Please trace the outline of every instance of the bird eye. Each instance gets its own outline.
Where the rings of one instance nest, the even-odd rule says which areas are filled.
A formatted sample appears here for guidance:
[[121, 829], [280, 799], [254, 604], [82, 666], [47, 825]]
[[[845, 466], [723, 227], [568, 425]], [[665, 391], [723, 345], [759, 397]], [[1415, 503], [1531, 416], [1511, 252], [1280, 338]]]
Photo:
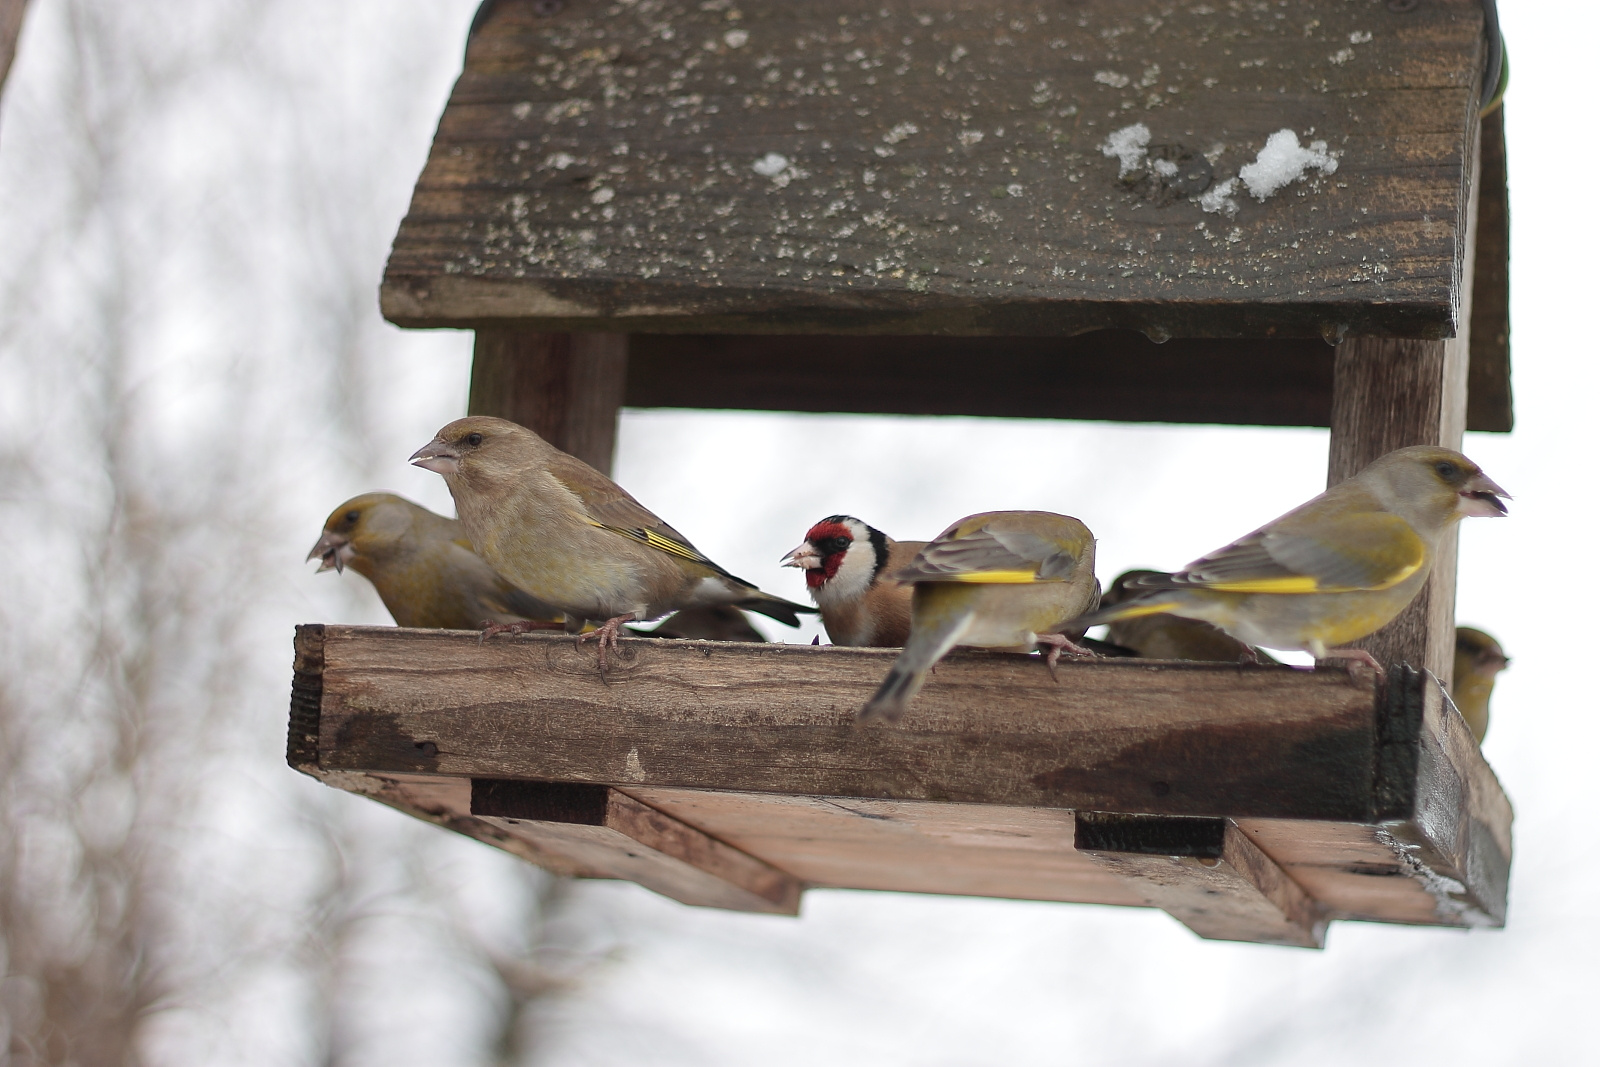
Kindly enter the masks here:
[[466, 436], [465, 441], [468, 445], [475, 448], [481, 445], [484, 439], [482, 433], [474, 432]]
[[1443, 460], [1435, 464], [1435, 469], [1439, 476], [1447, 480], [1454, 478], [1459, 474], [1459, 469], [1457, 465], [1451, 461]]
[[359, 510], [349, 510], [344, 517], [347, 523], [354, 523], [359, 520], [361, 514]]
[[844, 551], [848, 549], [851, 543], [851, 539], [842, 536], [838, 536], [828, 540], [826, 547], [828, 554], [831, 554]]

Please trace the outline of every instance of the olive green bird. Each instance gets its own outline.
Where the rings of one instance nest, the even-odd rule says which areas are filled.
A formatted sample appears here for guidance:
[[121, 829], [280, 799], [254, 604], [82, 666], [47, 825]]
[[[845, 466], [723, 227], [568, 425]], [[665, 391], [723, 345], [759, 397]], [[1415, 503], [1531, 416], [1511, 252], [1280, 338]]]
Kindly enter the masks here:
[[624, 622], [649, 620], [686, 608], [731, 605], [766, 615], [790, 626], [799, 625], [798, 613], [817, 610], [773, 596], [732, 575], [702, 554], [684, 537], [599, 471], [553, 446], [528, 429], [507, 420], [477, 416], [453, 421], [410, 458], [412, 463], [443, 475], [474, 549], [501, 575], [530, 596], [556, 607], [573, 633], [592, 622], [599, 628], [579, 640], [597, 639], [602, 668]]
[[[1108, 640], [1138, 658], [1222, 662], [1250, 661], [1272, 663], [1277, 662], [1263, 650], [1246, 645], [1209, 623], [1170, 614], [1151, 614], [1122, 619], [1108, 625]], [[1121, 603], [1137, 593], [1132, 584], [1162, 573], [1148, 570], [1130, 570], [1118, 576], [1101, 597], [1102, 609]]]
[[328, 516], [321, 536], [306, 559], [320, 558], [319, 572], [350, 567], [370, 581], [398, 625], [410, 628], [476, 629], [491, 624], [533, 624], [558, 628], [561, 613], [508, 583], [474, 552], [460, 523], [391, 493], [368, 493], [344, 502]]
[[1083, 633], [1074, 620], [1099, 602], [1099, 586], [1094, 574], [1094, 537], [1077, 518], [1045, 512], [1011, 511], [976, 514], [958, 521], [935, 538], [893, 579], [913, 583], [910, 637], [887, 677], [857, 718], [897, 720], [921, 688], [930, 669], [953, 648], [959, 645], [1029, 652], [1042, 645], [1050, 648], [1046, 661], [1052, 673], [1062, 651], [1093, 656], [1062, 632]]
[[1390, 452], [1355, 475], [1265, 526], [1171, 574], [1154, 574], [1129, 583], [1134, 597], [1078, 619], [1085, 626], [1165, 613], [1211, 623], [1245, 644], [1364, 662], [1382, 674], [1382, 667], [1364, 650], [1333, 647], [1363, 638], [1389, 623], [1413, 600], [1426, 582], [1444, 532], [1464, 516], [1504, 516], [1503, 490], [1464, 454], [1438, 446], [1414, 446]]
[[1456, 631], [1456, 640], [1451, 694], [1453, 700], [1479, 744], [1483, 743], [1489, 724], [1489, 703], [1498, 673], [1508, 667], [1511, 662], [1496, 639], [1480, 630], [1459, 626]]

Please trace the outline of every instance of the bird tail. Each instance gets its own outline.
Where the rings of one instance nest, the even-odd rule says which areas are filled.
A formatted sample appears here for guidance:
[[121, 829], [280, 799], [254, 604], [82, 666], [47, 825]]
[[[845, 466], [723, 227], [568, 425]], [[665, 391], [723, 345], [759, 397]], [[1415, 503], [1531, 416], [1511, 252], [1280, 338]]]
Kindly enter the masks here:
[[753, 596], [736, 603], [737, 607], [764, 615], [791, 627], [800, 626], [799, 613], [816, 614], [818, 609], [812, 606], [803, 605], [757, 590]]
[[862, 722], [878, 719], [893, 722], [900, 718], [909, 702], [922, 688], [928, 671], [959, 642], [966, 632], [973, 618], [973, 611], [953, 615], [933, 627], [913, 628], [913, 633], [885, 679], [873, 696], [858, 713], [857, 719]]
[[1148, 598], [1140, 598], [1103, 607], [1076, 617], [1071, 623], [1072, 628], [1080, 632], [1097, 625], [1160, 614], [1170, 613], [1177, 605], [1167, 600]]

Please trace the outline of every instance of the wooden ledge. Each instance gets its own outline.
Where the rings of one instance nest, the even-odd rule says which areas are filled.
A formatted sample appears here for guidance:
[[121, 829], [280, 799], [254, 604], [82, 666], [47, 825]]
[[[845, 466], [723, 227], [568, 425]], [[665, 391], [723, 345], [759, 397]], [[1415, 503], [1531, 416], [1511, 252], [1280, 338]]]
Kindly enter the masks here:
[[[1386, 687], [1339, 672], [1130, 660], [1063, 664], [1057, 685], [1036, 658], [970, 651], [949, 658], [899, 725], [857, 727], [853, 714], [890, 666], [895, 650], [628, 639], [603, 676], [591, 651], [562, 636], [534, 634], [479, 643], [474, 633], [307, 625], [299, 630], [289, 759], [296, 768], [570, 873], [651, 880], [594, 852], [593, 841], [648, 838], [646, 811], [668, 818], [644, 844], [665, 856], [657, 868], [700, 867], [744, 895], [742, 906], [785, 912], [783, 875], [803, 884], [1162, 906], [1205, 935], [1312, 945], [1328, 917], [1442, 925], [1502, 925], [1510, 857], [1511, 808], [1465, 727], [1431, 679], [1399, 667]], [[1225, 829], [1226, 851], [1176, 866], [1137, 859], [1149, 851], [1076, 845], [1073, 812], [1195, 817]], [[474, 780], [569, 783], [605, 788], [609, 815], [523, 832], [473, 802]], [[1209, 925], [1193, 903], [1222, 885], [1230, 895], [1228, 918]], [[734, 891], [705, 882], [695, 903], [726, 905]], [[748, 895], [766, 877], [765, 906]]]

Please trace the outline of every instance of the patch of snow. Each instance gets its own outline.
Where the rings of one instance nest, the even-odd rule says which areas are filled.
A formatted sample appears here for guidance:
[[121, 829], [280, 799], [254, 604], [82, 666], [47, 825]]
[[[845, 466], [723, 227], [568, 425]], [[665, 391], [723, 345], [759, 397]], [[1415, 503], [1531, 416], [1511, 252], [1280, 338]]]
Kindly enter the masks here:
[[1116, 88], [1123, 88], [1130, 84], [1131, 76], [1108, 70], [1102, 70], [1095, 73], [1092, 79], [1097, 83], [1104, 84]]
[[1303, 180], [1308, 170], [1315, 170], [1329, 176], [1337, 170], [1338, 163], [1335, 154], [1329, 152], [1326, 141], [1313, 141], [1306, 147], [1301, 146], [1293, 130], [1286, 128], [1271, 134], [1253, 162], [1240, 168], [1238, 175], [1253, 196], [1263, 201], [1294, 181]]
[[1349, 34], [1349, 41], [1353, 44], [1357, 44], [1370, 42], [1373, 38], [1371, 32], [1367, 31], [1356, 31]]
[[734, 29], [726, 32], [723, 37], [724, 41], [729, 48], [736, 49], [740, 48], [748, 43], [750, 34], [746, 31], [741, 29]]
[[790, 162], [788, 158], [776, 152], [769, 152], [752, 164], [752, 169], [757, 173], [765, 177], [774, 178], [788, 168]]
[[1213, 185], [1198, 198], [1198, 202], [1206, 213], [1220, 213], [1231, 218], [1238, 212], [1239, 205], [1232, 197], [1239, 179], [1230, 177], [1225, 181]]
[[903, 122], [895, 126], [881, 138], [887, 144], [894, 145], [919, 132], [919, 128], [915, 124], [908, 122]]
[[964, 130], [959, 133], [957, 138], [960, 144], [966, 147], [970, 147], [982, 141], [985, 135], [980, 131], [974, 130]]
[[1172, 161], [1164, 159], [1157, 159], [1152, 162], [1152, 169], [1160, 176], [1169, 178], [1176, 175], [1180, 169], [1176, 163]]
[[1138, 170], [1144, 162], [1152, 133], [1144, 123], [1136, 123], [1111, 132], [1101, 147], [1102, 155], [1118, 158], [1120, 166], [1119, 178]]
[[1353, 49], [1346, 47], [1328, 56], [1329, 62], [1339, 66], [1353, 58], [1355, 54]]
[[565, 152], [557, 152], [549, 157], [546, 161], [547, 165], [559, 171], [567, 168], [578, 161], [575, 157]]
[[610, 202], [615, 196], [614, 188], [603, 186], [594, 191], [590, 197], [591, 202], [597, 205], [602, 205]]

